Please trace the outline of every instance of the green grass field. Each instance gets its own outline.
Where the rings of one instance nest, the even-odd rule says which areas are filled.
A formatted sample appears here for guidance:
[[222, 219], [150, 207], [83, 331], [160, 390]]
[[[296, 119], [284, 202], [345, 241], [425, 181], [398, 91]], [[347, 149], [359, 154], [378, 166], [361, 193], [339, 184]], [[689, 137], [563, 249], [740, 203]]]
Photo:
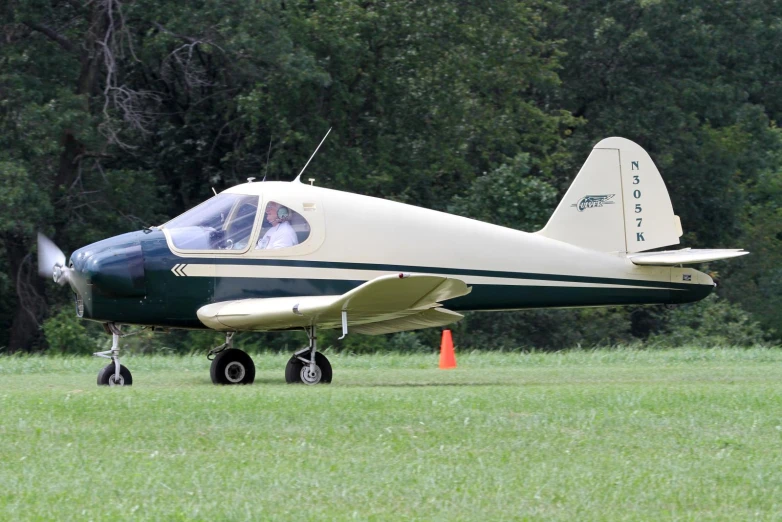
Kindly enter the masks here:
[[212, 386], [205, 357], [127, 357], [122, 361], [134, 372], [133, 388], [97, 388], [95, 378], [104, 361], [90, 358], [0, 357], [0, 520], [289, 520], [293, 519], [362, 520], [717, 520], [782, 519], [782, 349], [748, 349], [686, 349], [666, 351], [605, 350], [541, 354], [457, 354], [458, 370], [438, 371], [436, 355], [330, 356], [335, 371], [333, 384], [313, 387], [284, 385], [285, 355], [258, 354], [256, 385], [241, 387]]

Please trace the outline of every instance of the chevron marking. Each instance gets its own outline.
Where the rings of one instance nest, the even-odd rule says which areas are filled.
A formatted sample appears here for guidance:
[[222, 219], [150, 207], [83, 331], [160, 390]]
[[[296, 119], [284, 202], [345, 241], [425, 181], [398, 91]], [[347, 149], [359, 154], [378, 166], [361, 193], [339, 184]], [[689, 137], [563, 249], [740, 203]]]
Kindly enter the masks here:
[[187, 264], [176, 264], [171, 270], [177, 277], [186, 276], [188, 276], [187, 275], [184, 270], [185, 267], [187, 267]]

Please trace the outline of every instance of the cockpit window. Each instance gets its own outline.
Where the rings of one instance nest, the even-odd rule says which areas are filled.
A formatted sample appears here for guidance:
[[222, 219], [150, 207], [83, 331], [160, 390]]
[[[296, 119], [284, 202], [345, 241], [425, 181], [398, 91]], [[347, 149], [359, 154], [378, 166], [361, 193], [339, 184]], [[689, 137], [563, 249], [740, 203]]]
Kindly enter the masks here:
[[255, 249], [275, 249], [288, 248], [304, 242], [310, 236], [310, 225], [302, 215], [279, 203], [271, 201], [265, 207], [263, 226], [260, 237]]
[[247, 248], [255, 221], [259, 197], [235, 194], [220, 194], [166, 223], [163, 227], [169, 231], [174, 247], [184, 250], [243, 250]]

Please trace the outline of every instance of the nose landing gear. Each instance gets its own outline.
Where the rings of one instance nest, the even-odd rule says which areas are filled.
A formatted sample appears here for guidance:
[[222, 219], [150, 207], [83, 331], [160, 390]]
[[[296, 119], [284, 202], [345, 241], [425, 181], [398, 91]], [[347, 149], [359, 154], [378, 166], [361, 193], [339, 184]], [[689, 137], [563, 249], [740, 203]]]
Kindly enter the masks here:
[[97, 380], [97, 385], [120, 386], [128, 386], [132, 385], [132, 376], [129, 370], [120, 364], [119, 355], [120, 352], [118, 342], [119, 338], [123, 336], [121, 333], [121, 327], [111, 323], [106, 323], [106, 327], [112, 334], [112, 346], [111, 350], [93, 353], [93, 355], [99, 357], [107, 358], [113, 360], [110, 364], [106, 366], [99, 372]]
[[124, 366], [120, 364], [119, 375], [117, 377], [116, 367], [115, 363], [111, 363], [103, 368], [98, 374], [97, 383], [98, 385], [119, 386], [128, 386], [132, 385], [132, 376], [129, 370]]

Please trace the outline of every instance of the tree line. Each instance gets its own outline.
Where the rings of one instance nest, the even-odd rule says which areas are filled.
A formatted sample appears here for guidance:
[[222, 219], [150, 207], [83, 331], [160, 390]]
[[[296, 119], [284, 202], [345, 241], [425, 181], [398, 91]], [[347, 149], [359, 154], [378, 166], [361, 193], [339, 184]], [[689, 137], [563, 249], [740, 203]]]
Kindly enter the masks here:
[[[93, 331], [74, 320], [69, 292], [37, 277], [33, 242], [40, 229], [67, 251], [111, 235], [166, 221], [218, 191], [253, 177], [292, 180], [328, 128], [335, 129], [308, 173], [318, 184], [456, 213], [527, 231], [542, 227], [597, 140], [616, 135], [635, 140], [649, 152], [663, 175], [685, 232], [683, 246], [749, 249], [751, 256], [701, 267], [718, 280], [718, 296], [701, 305], [671, 311], [650, 307], [471, 315], [457, 327], [463, 342], [473, 347], [558, 349], [576, 345], [707, 341], [732, 343], [779, 342], [782, 331], [782, 142], [776, 123], [782, 114], [782, 4], [768, 0], [704, 1], [645, 0], [305, 1], [10, 0], [0, 12], [0, 348], [12, 352], [74, 347]], [[432, 332], [350, 341], [354, 351], [431, 345]], [[187, 349], [204, 341], [188, 333], [166, 341], [147, 340], [148, 346]], [[259, 334], [252, 342], [262, 345], [271, 339]]]

